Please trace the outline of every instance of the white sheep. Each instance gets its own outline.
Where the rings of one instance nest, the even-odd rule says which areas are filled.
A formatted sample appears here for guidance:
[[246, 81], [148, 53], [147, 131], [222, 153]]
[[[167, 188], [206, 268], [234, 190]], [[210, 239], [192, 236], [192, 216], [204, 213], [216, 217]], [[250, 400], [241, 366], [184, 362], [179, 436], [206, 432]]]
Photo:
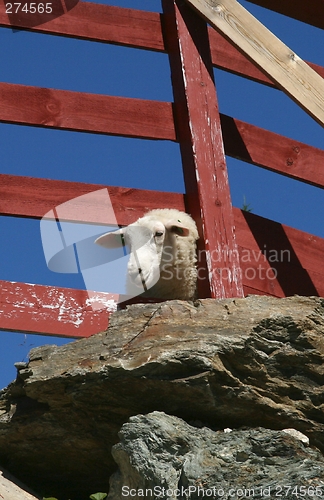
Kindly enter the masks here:
[[197, 273], [196, 264], [196, 241], [199, 237], [195, 222], [188, 214], [174, 209], [156, 209], [149, 212], [130, 225], [113, 232], [107, 233], [96, 239], [95, 243], [108, 248], [116, 248], [123, 245], [129, 246], [130, 256], [128, 263], [128, 270], [126, 288], [128, 294], [165, 299], [172, 299], [193, 300], [196, 296]]

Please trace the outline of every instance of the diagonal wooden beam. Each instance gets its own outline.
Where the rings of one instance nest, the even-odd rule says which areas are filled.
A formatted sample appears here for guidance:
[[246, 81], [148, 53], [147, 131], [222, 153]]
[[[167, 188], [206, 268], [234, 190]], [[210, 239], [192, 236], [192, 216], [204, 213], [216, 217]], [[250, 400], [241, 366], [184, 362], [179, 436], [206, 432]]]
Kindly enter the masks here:
[[206, 21], [222, 34], [235, 46], [258, 66], [262, 72], [272, 80], [290, 97], [320, 124], [324, 127], [324, 80], [313, 70], [296, 54], [282, 42], [239, 3], [235, 0], [186, 0], [190, 5], [204, 17]]

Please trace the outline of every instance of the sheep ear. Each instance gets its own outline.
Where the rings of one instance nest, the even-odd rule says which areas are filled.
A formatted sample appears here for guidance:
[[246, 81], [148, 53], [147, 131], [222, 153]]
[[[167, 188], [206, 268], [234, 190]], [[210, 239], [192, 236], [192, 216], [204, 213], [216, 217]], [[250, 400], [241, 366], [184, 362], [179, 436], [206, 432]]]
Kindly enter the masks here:
[[124, 236], [123, 231], [124, 230], [120, 229], [115, 231], [104, 234], [99, 237], [95, 240], [95, 243], [106, 248], [112, 248], [110, 249], [123, 247], [125, 245], [124, 240]]
[[168, 230], [178, 235], [178, 236], [182, 236], [185, 237], [189, 235], [189, 229], [183, 225], [180, 221], [177, 221], [175, 225], [174, 221], [173, 219], [173, 221], [169, 221], [165, 226]]

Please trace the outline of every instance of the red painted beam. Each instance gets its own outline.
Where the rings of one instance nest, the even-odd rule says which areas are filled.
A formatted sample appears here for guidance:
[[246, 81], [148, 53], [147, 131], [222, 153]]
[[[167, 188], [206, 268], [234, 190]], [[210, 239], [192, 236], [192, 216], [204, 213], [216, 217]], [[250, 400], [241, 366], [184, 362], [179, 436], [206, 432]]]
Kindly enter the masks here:
[[309, 0], [306, 2], [303, 0], [248, 0], [249, 2], [266, 8], [295, 19], [309, 24], [319, 28], [324, 29], [324, 0]]
[[224, 140], [225, 151], [227, 155], [289, 177], [321, 188], [324, 188], [324, 150], [312, 147], [300, 142], [279, 135], [230, 117], [221, 114], [221, 121]]
[[[199, 253], [198, 266], [202, 269], [206, 266], [208, 278], [198, 281], [199, 297], [208, 296], [207, 285], [208, 281], [212, 298], [237, 297], [243, 296], [243, 289], [239, 274], [239, 261], [234, 232], [234, 223], [219, 114], [211, 61], [207, 28], [206, 23], [183, 2], [176, 0], [164, 0], [162, 4], [165, 18], [165, 28], [164, 33], [169, 55], [175, 107], [175, 124], [180, 145], [186, 190], [186, 204], [187, 210], [197, 222], [200, 238], [198, 245]], [[217, 262], [210, 258], [211, 251], [220, 247], [227, 248], [235, 256], [230, 263], [226, 262], [226, 255]], [[227, 266], [229, 275], [225, 279], [219, 270]]]
[[[63, 15], [29, 30], [31, 31], [56, 35], [61, 35], [80, 39], [111, 43], [140, 48], [160, 51], [164, 51], [164, 46], [162, 34], [160, 15], [156, 13], [86, 2], [79, 1], [75, 7]], [[5, 27], [13, 27], [9, 20], [8, 16], [5, 12], [5, 2], [0, 2], [0, 26]], [[25, 27], [21, 24], [15, 28]]]
[[46, 127], [69, 130], [90, 132], [141, 138], [176, 140], [173, 123], [172, 104], [164, 102], [118, 97], [50, 89], [14, 84], [0, 83], [0, 121], [8, 123]]
[[240, 259], [243, 275], [243, 282], [245, 289], [249, 288], [251, 293], [272, 295], [282, 297], [296, 294], [308, 296], [324, 296], [324, 268], [323, 264], [324, 246], [324, 239], [253, 214], [234, 208], [236, 234], [239, 247]]
[[64, 288], [4, 281], [0, 281], [0, 330], [49, 335], [75, 338], [88, 337], [94, 334], [107, 329], [109, 316], [116, 308], [115, 301], [116, 295], [95, 292], [91, 298], [86, 291]]
[[[0, 121], [12, 123], [108, 134], [119, 134], [130, 137], [177, 140], [173, 117], [172, 103], [98, 95], [56, 90], [52, 90], [13, 84], [0, 84]], [[226, 154], [230, 156], [271, 170], [301, 181], [320, 187], [324, 186], [324, 171], [322, 167], [324, 159], [324, 151], [265, 130], [225, 115], [220, 115]], [[136, 118], [135, 124], [131, 122], [134, 114]], [[7, 196], [4, 191], [3, 196]]]
[[[80, 1], [72, 10], [62, 16], [31, 29], [31, 31], [101, 42], [111, 43], [131, 47], [166, 52], [162, 32], [163, 16], [157, 13], [141, 11]], [[274, 87], [275, 85], [243, 55], [219, 34], [210, 28], [209, 33], [211, 47], [212, 61], [214, 66]], [[7, 27], [13, 27], [5, 11], [4, 3], [0, 3], [0, 26]], [[309, 63], [312, 68], [324, 77], [324, 67]]]
[[[165, 206], [167, 198], [167, 208], [184, 208], [184, 194], [162, 192], [122, 187], [108, 186], [96, 184], [88, 184], [76, 182], [44, 179], [29, 177], [0, 174], [0, 215], [41, 219], [47, 212], [64, 203], [78, 197], [106, 188], [112, 203], [117, 220], [119, 225], [127, 225], [133, 222], [147, 211]], [[105, 223], [105, 220], [100, 220], [101, 208], [98, 204], [98, 197], [81, 199], [78, 208], [78, 212], [74, 214], [74, 220], [88, 223]]]

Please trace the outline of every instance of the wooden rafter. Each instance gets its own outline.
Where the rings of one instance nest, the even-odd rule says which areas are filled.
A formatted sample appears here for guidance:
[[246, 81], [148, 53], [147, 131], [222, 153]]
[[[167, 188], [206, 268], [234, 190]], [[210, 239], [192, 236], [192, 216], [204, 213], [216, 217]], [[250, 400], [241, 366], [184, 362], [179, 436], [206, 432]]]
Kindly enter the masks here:
[[282, 42], [278, 38], [253, 16], [236, 0], [186, 0], [209, 23], [257, 65], [261, 71], [273, 81], [290, 97], [320, 124], [324, 127], [324, 80], [314, 71], [295, 53]]
[[[219, 33], [212, 28], [209, 28], [209, 35], [212, 59], [213, 65], [218, 68], [231, 72], [239, 76], [247, 78], [262, 84], [270, 86], [278, 89], [278, 85], [262, 72], [259, 68], [234, 46]], [[323, 78], [324, 78], [324, 67], [315, 64], [310, 62], [306, 61], [309, 66]]]

